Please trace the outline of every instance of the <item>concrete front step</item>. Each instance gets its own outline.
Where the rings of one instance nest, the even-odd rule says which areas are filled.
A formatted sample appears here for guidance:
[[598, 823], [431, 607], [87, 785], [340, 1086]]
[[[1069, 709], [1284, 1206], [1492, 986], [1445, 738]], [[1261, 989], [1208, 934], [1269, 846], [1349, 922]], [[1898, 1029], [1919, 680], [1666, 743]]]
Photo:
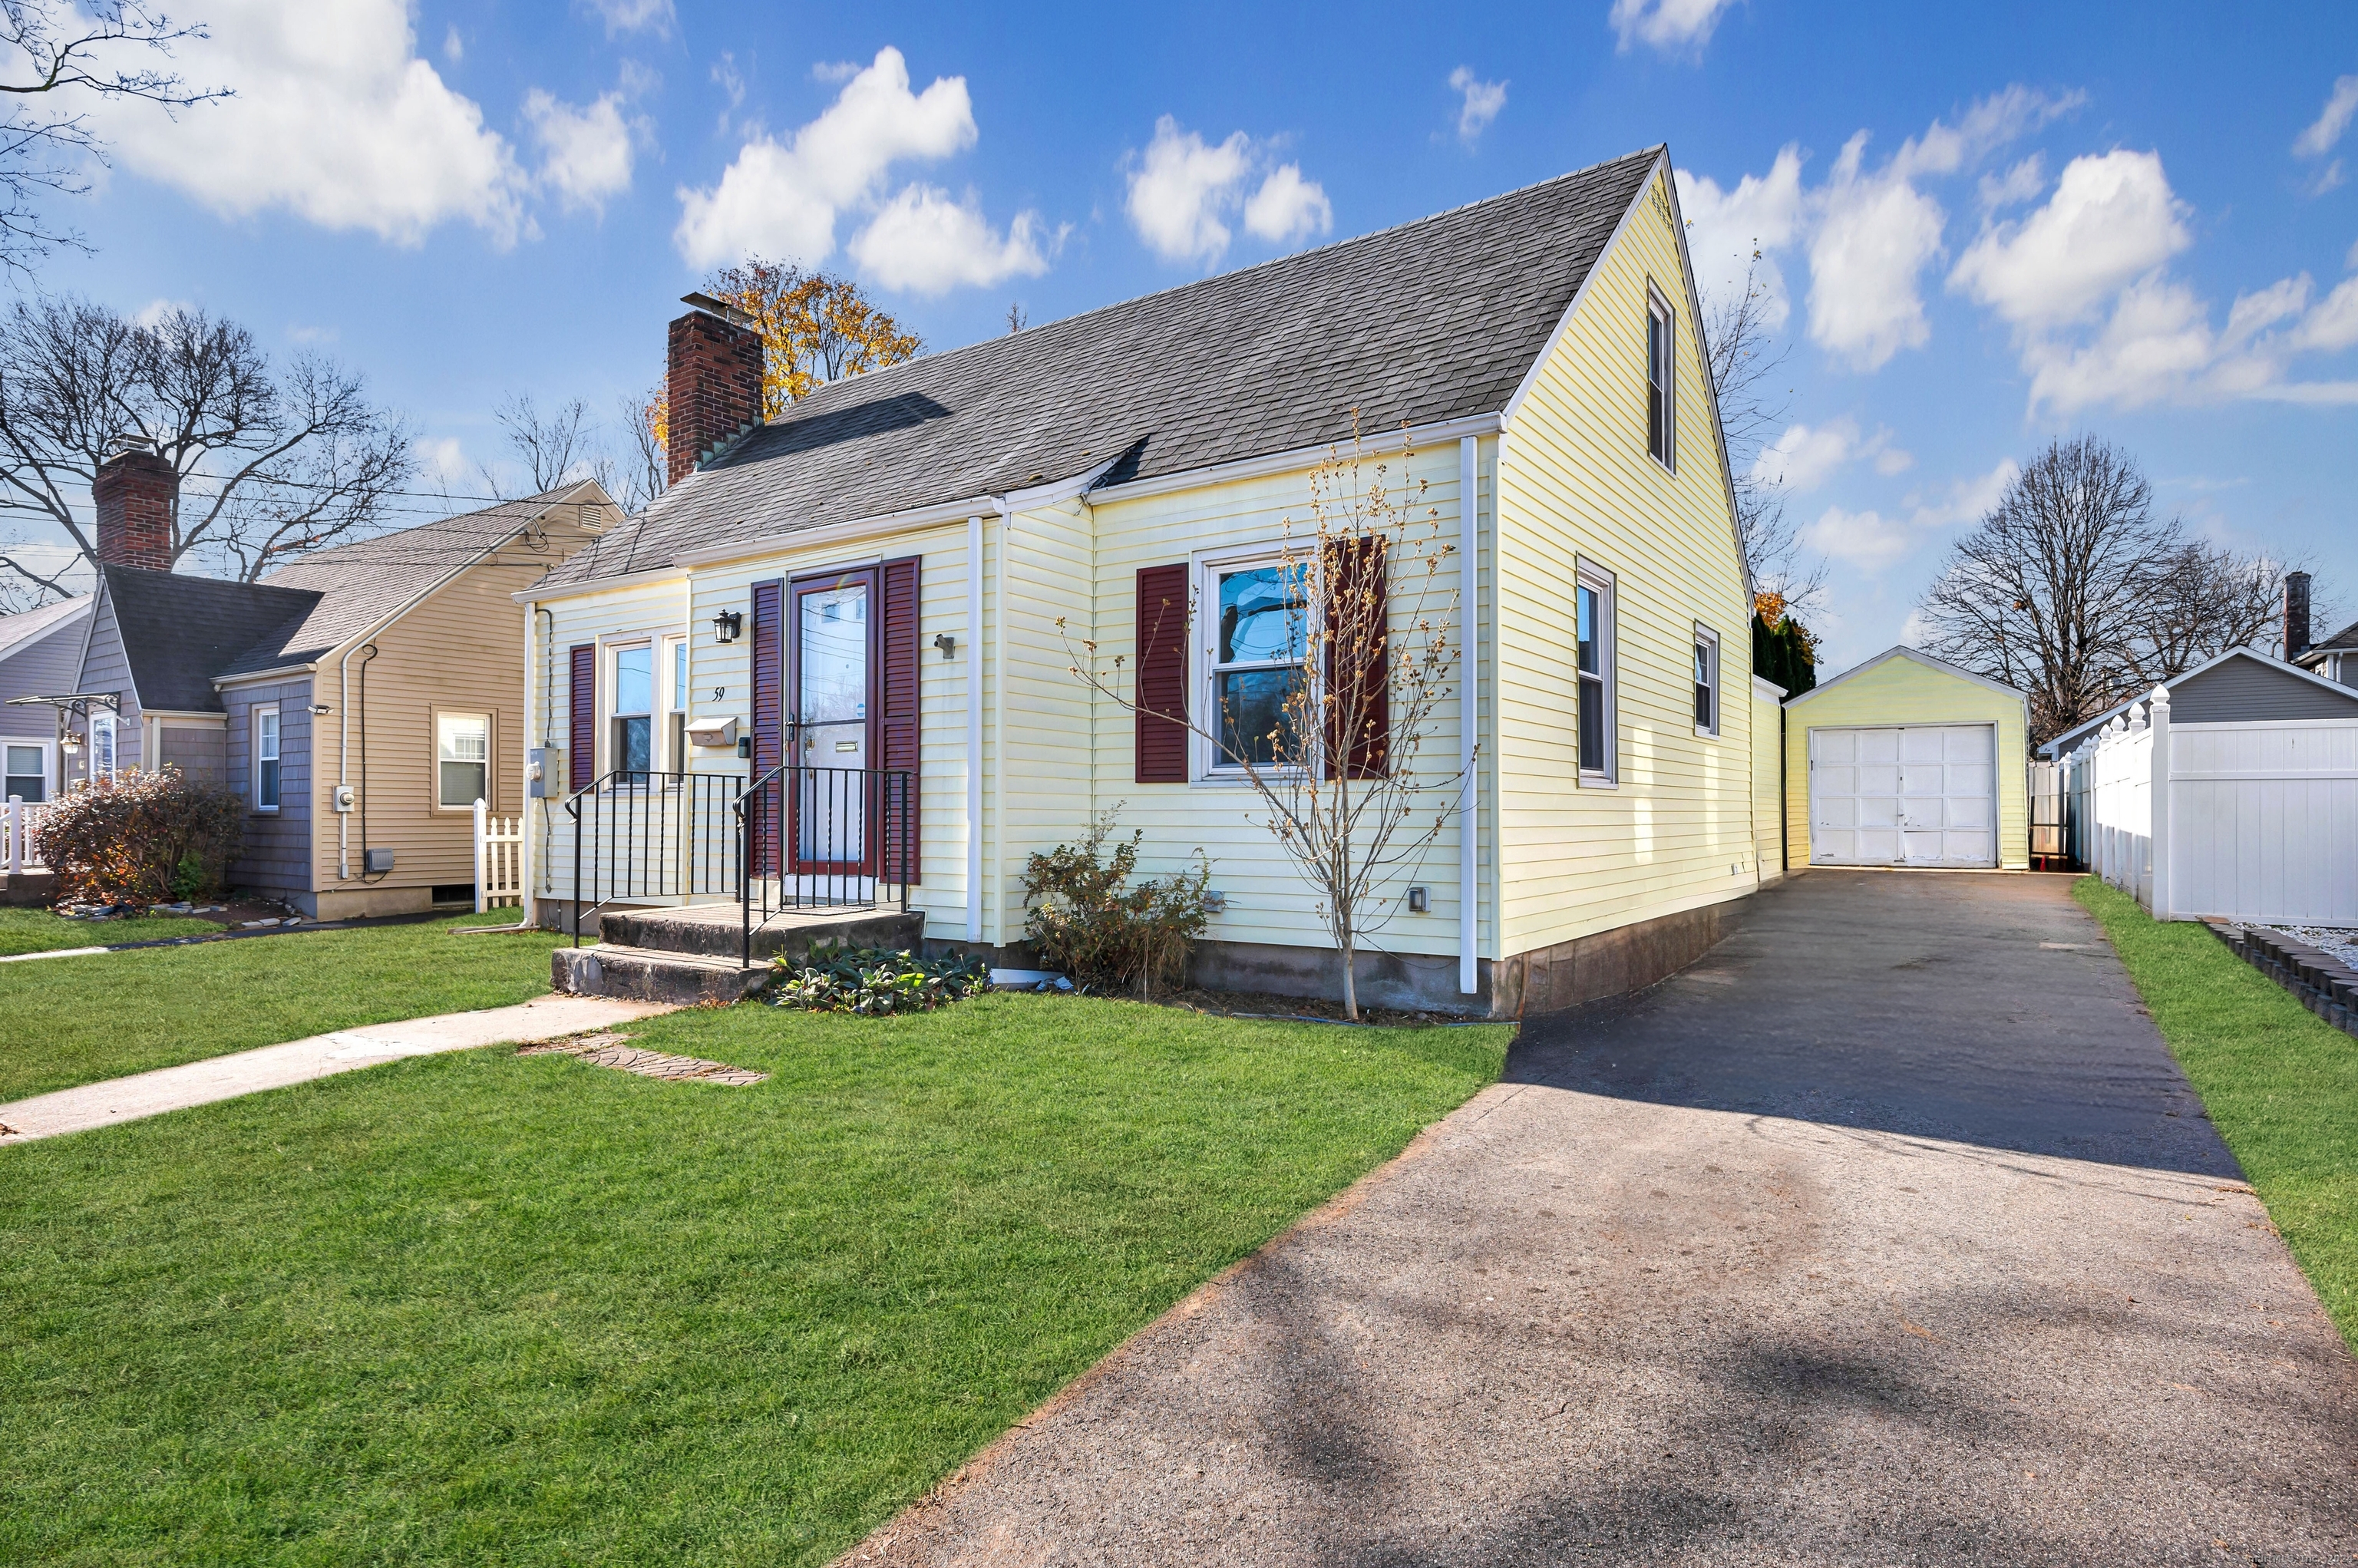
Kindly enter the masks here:
[[916, 952], [923, 940], [924, 916], [918, 912], [814, 911], [777, 915], [752, 934], [752, 968], [739, 967], [744, 935], [737, 905], [710, 905], [682, 908], [615, 910], [599, 917], [600, 944], [593, 948], [556, 948], [552, 957], [553, 988], [561, 992], [691, 1005], [701, 1002], [732, 1003], [757, 990], [767, 981], [771, 958], [781, 954], [800, 957], [819, 941]]
[[[752, 933], [752, 962], [762, 967], [780, 953], [801, 957], [817, 942], [841, 942], [856, 946], [916, 950], [923, 940], [924, 917], [921, 912], [815, 910], [776, 914]], [[708, 905], [684, 908], [609, 910], [599, 917], [600, 941], [630, 947], [738, 960], [744, 939], [740, 911], [735, 905]]]
[[758, 989], [769, 977], [765, 966], [741, 969], [735, 959], [611, 945], [581, 948], [557, 947], [552, 957], [552, 988], [562, 994], [618, 998], [685, 1005], [736, 1002]]
[[[54, 873], [48, 871], [24, 871], [12, 875], [0, 869], [0, 906], [44, 907], [53, 903], [56, 895], [56, 879]], [[5, 856], [0, 856], [0, 863], [5, 863]]]

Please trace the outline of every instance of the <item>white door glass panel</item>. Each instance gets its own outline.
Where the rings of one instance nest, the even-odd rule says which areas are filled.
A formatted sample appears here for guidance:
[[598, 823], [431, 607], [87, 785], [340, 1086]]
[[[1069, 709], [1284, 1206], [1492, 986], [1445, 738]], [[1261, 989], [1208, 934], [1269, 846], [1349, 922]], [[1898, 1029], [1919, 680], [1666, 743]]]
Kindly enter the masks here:
[[804, 591], [797, 596], [797, 712], [802, 754], [793, 760], [817, 771], [800, 775], [796, 817], [797, 857], [803, 861], [838, 864], [860, 860], [865, 855], [866, 779], [858, 770], [868, 769], [869, 585], [863, 581]]

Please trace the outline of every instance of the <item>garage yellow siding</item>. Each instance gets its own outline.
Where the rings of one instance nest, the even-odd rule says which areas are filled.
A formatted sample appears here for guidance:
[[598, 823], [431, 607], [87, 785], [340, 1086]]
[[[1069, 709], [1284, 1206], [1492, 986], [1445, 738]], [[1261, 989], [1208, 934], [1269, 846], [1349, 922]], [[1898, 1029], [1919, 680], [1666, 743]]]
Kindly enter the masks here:
[[1931, 726], [1987, 723], [1996, 725], [1997, 859], [2002, 869], [2027, 870], [2028, 865], [2027, 714], [2022, 697], [1903, 652], [1868, 668], [1823, 686], [1787, 705], [1786, 794], [1789, 868], [1799, 870], [1810, 865], [1810, 730], [1832, 728]]
[[[1120, 704], [1099, 697], [1093, 710], [1092, 798], [1098, 808], [1120, 803], [1122, 829], [1142, 828], [1141, 871], [1162, 875], [1194, 864], [1198, 849], [1211, 863], [1213, 887], [1225, 895], [1226, 908], [1212, 916], [1206, 935], [1215, 940], [1314, 947], [1327, 942], [1315, 895], [1265, 826], [1266, 810], [1250, 786], [1222, 782], [1140, 784], [1134, 782], [1133, 720]], [[1121, 654], [1126, 693], [1137, 644], [1135, 585], [1138, 569], [1282, 546], [1314, 536], [1310, 503], [1312, 468], [1095, 506], [1097, 564], [1090, 611], [1104, 665]], [[1460, 752], [1458, 701], [1455, 677], [1417, 754], [1413, 777], [1425, 789], [1414, 810], [1419, 825], [1430, 825], [1436, 811], [1449, 817], [1437, 837], [1401, 870], [1373, 935], [1385, 951], [1455, 957], [1459, 946], [1459, 841], [1454, 807]], [[1393, 562], [1390, 607], [1395, 649], [1423, 645], [1412, 626], [1416, 618], [1448, 621], [1457, 580], [1460, 449], [1455, 439], [1403, 451], [1397, 438], [1368, 441], [1361, 458], [1363, 478], [1372, 482], [1378, 464], [1412, 502], [1412, 556]], [[1435, 586], [1419, 600], [1413, 586], [1424, 578], [1424, 556], [1444, 549]], [[1429, 912], [1409, 913], [1404, 891], [1412, 884], [1430, 890]], [[1204, 701], [1201, 667], [1190, 669], [1190, 702]], [[1086, 693], [1055, 664], [1068, 702]], [[1395, 849], [1422, 835], [1422, 826], [1395, 838]]]
[[[1754, 810], [1748, 602], [1666, 180], [1656, 179], [1595, 267], [1582, 299], [1513, 413], [1501, 441], [1497, 675], [1501, 692], [1498, 758], [1504, 878], [1503, 950], [1509, 955], [1744, 894], [1758, 885]], [[1617, 596], [1618, 787], [1581, 787], [1578, 779], [1574, 589], [1582, 560], [1613, 574]], [[1676, 472], [1666, 470], [1647, 450], [1645, 350], [1649, 281], [1674, 308]], [[1698, 622], [1719, 635], [1723, 732], [1698, 737], [1693, 722], [1692, 642]]]

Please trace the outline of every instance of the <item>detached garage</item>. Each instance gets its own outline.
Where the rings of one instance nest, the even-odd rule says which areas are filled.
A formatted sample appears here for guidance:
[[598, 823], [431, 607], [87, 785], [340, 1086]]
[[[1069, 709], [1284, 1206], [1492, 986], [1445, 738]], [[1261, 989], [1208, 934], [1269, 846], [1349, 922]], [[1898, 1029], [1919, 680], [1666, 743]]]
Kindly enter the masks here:
[[1784, 705], [1789, 868], [1853, 866], [2028, 870], [2028, 704], [2020, 692], [1908, 647], [1896, 647]]

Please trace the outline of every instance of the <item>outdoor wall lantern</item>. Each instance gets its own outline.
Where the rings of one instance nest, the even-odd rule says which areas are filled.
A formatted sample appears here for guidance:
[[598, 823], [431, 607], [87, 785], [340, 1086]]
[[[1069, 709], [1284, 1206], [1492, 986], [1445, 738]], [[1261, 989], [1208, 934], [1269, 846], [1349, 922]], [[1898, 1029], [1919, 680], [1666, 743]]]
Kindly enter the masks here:
[[954, 659], [956, 642], [954, 635], [946, 633], [940, 633], [934, 640], [934, 644], [941, 653], [944, 660]]
[[724, 610], [716, 614], [713, 620], [717, 640], [719, 643], [726, 644], [735, 642], [742, 633], [742, 612]]

